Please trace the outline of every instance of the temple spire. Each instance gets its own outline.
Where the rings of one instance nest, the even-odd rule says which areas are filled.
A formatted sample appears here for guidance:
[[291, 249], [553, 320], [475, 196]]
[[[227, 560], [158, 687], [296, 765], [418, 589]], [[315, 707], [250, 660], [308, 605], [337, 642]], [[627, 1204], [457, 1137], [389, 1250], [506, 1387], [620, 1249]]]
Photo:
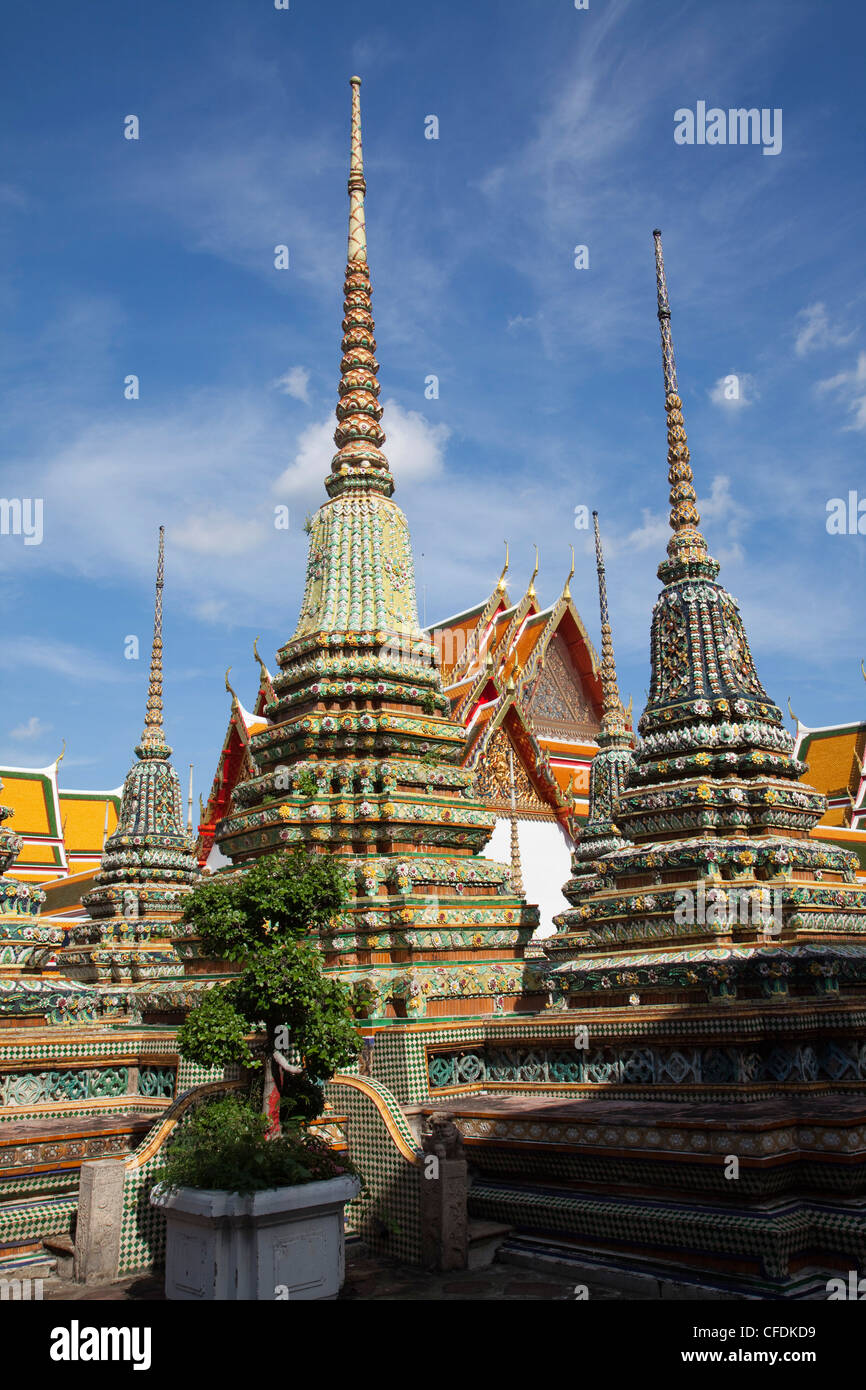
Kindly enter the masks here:
[[670, 324], [671, 315], [660, 230], [653, 231], [655, 254], [658, 312], [661, 338], [665, 401], [667, 420], [670, 497], [670, 523], [674, 534], [667, 547], [670, 563], [659, 570], [660, 579], [669, 579], [670, 564], [677, 568], [694, 563], [713, 566], [715, 573], [718, 567], [708, 554], [705, 540], [699, 528], [700, 518], [697, 506], [687, 438], [678, 388], [676, 364]]
[[394, 486], [386, 456], [380, 449], [386, 438], [381, 426], [382, 407], [379, 403], [378, 363], [375, 358], [374, 322], [372, 317], [371, 288], [367, 258], [365, 211], [366, 182], [364, 178], [360, 104], [360, 77], [351, 77], [352, 96], [350, 169], [348, 188], [350, 202], [347, 265], [345, 282], [340, 397], [336, 412], [338, 423], [334, 438], [339, 450], [333, 459], [326, 487], [330, 496], [376, 492], [390, 496]]
[[597, 511], [593, 511], [593, 517], [601, 626], [601, 653], [602, 657], [600, 670], [603, 700], [602, 733], [610, 735], [618, 735], [625, 732], [625, 722], [623, 708], [618, 688], [607, 596], [605, 568]]
[[172, 749], [167, 745], [163, 728], [162, 611], [162, 600], [164, 577], [164, 526], [159, 527], [159, 536], [153, 634], [147, 703], [144, 727], [140, 743], [135, 750], [139, 758], [168, 758]]
[[361, 77], [353, 76], [350, 80], [352, 91], [351, 148], [350, 173], [348, 183], [350, 202], [348, 246], [348, 263], [367, 260], [365, 213], [364, 201], [366, 190], [363, 168], [363, 156], [360, 99]]

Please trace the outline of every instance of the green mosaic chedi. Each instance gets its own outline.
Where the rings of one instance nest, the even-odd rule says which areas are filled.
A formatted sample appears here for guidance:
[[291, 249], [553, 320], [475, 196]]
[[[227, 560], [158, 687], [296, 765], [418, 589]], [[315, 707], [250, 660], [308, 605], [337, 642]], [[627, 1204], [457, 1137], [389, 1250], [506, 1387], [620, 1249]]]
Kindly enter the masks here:
[[146, 716], [141, 740], [135, 749], [137, 760], [125, 779], [117, 828], [107, 840], [93, 890], [81, 899], [93, 919], [176, 915], [198, 876], [193, 839], [184, 828], [179, 778], [169, 759], [172, 751], [163, 733], [162, 674], [162, 595], [164, 580], [164, 528], [160, 527], [154, 625]]
[[[349, 235], [335, 455], [326, 482], [328, 498], [312, 519], [304, 599], [295, 635], [278, 651], [273, 701], [264, 710], [270, 726], [253, 737], [251, 747], [258, 775], [236, 789], [231, 815], [217, 825], [215, 841], [236, 867], [265, 852], [298, 844], [343, 856], [354, 885], [352, 904], [322, 943], [330, 967], [344, 976], [369, 1017], [449, 1013], [451, 998], [475, 998], [480, 1013], [523, 995], [522, 949], [537, 924], [537, 909], [527, 907], [512, 884], [506, 867], [478, 857], [495, 822], [472, 791], [472, 775], [460, 766], [464, 733], [450, 717], [433, 646], [418, 624], [413, 556], [406, 518], [390, 497], [395, 485], [385, 453], [367, 253], [358, 77], [353, 79]], [[457, 953], [472, 953], [472, 965], [455, 963]]]
[[550, 979], [567, 991], [591, 989], [613, 996], [640, 987], [642, 1000], [661, 990], [703, 988], [709, 996], [732, 1000], [737, 994], [782, 999], [789, 992], [837, 998], [840, 985], [866, 979], [866, 890], [855, 881], [856, 856], [808, 836], [825, 811], [825, 797], [798, 780], [807, 768], [793, 758], [793, 741], [758, 678], [736, 602], [717, 581], [718, 570], [701, 533], [677, 379], [660, 234], [655, 233], [656, 267], [666, 406], [672, 536], [658, 574], [664, 586], [652, 614], [650, 699], [638, 727], [642, 736], [619, 792], [614, 821], [625, 841], [591, 860], [592, 874], [576, 875], [564, 888], [573, 907], [557, 919], [559, 934], [544, 945], [557, 966]]
[[163, 730], [162, 677], [162, 596], [164, 577], [164, 529], [160, 527], [154, 623], [146, 714], [142, 738], [135, 750], [137, 759], [125, 778], [117, 828], [106, 841], [93, 888], [81, 896], [90, 918], [74, 926], [63, 954], [63, 967], [69, 977], [98, 985], [99, 1007], [103, 1013], [136, 1016], [139, 1007], [127, 987], [136, 982], [157, 981], [182, 975], [184, 970], [171, 942], [172, 924], [199, 875], [192, 835], [184, 828], [179, 780]]
[[578, 833], [571, 859], [572, 878], [564, 885], [563, 892], [571, 901], [598, 886], [597, 862], [601, 856], [626, 845], [614, 819], [619, 798], [632, 762], [632, 737], [619, 694], [608, 607], [605, 569], [597, 513], [593, 513], [601, 624], [601, 674], [603, 708], [601, 727], [597, 740], [600, 749], [593, 759], [590, 774], [589, 813]]

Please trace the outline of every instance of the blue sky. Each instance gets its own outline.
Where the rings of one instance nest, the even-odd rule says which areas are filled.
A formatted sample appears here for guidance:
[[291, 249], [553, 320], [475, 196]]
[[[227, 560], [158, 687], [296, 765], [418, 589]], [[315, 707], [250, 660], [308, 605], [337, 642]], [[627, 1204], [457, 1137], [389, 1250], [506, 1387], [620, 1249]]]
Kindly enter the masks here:
[[[167, 732], [182, 774], [195, 762], [197, 790], [208, 792], [228, 715], [225, 667], [245, 704], [255, 697], [254, 636], [267, 660], [295, 628], [306, 557], [303, 517], [323, 500], [336, 396], [347, 207], [349, 75], [361, 73], [370, 258], [389, 455], [414, 542], [428, 621], [482, 600], [497, 577], [507, 536], [518, 598], [540, 544], [542, 600], [555, 599], [577, 548], [573, 593], [593, 638], [599, 625], [589, 534], [573, 529], [575, 506], [597, 507], [606, 539], [610, 600], [622, 690], [640, 709], [648, 682], [649, 621], [667, 534], [666, 445], [650, 231], [663, 227], [684, 410], [707, 539], [742, 610], [760, 673], [771, 695], [813, 726], [864, 716], [864, 536], [826, 534], [826, 501], [866, 487], [866, 300], [863, 276], [866, 11], [859, 5], [734, 0], [723, 6], [595, 0], [582, 12], [569, 0], [438, 0], [437, 4], [295, 0], [282, 12], [263, 0], [151, 0], [143, 6], [52, 3], [6, 14], [0, 125], [0, 496], [44, 498], [43, 544], [1, 535], [0, 762], [44, 766], [67, 740], [63, 785], [119, 785], [143, 723], [157, 528], [166, 523], [165, 655]], [[697, 104], [782, 109], [783, 148], [775, 157], [754, 146], [679, 146], [674, 141], [674, 111]], [[274, 530], [273, 507], [284, 502], [292, 512], [289, 532]], [[736, 373], [741, 401], [725, 401], [718, 383]], [[273, 247], [290, 246], [291, 269], [274, 270]], [[141, 637], [141, 661], [124, 660], [124, 638]], [[124, 400], [124, 377], [140, 376], [140, 400]], [[140, 117], [140, 140], [122, 138], [127, 114]], [[574, 269], [574, 245], [589, 246], [589, 269]], [[439, 400], [423, 395], [428, 374], [440, 377]], [[439, 116], [439, 140], [423, 138], [429, 114]]]

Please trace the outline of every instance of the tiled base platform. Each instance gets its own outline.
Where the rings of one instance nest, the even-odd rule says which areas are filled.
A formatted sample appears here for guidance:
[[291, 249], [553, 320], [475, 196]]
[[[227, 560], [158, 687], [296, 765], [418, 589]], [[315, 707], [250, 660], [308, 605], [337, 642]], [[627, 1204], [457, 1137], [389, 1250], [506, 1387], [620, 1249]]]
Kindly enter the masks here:
[[[520, 1238], [550, 1240], [572, 1249], [576, 1260], [597, 1259], [625, 1270], [642, 1269], [653, 1278], [695, 1279], [712, 1287], [759, 1297], [809, 1297], [831, 1277], [866, 1265], [866, 1105], [856, 1096], [795, 1097], [744, 1104], [715, 1105], [548, 1100], [478, 1095], [451, 1098], [448, 1106], [463, 1134], [473, 1180], [469, 1201], [471, 1218], [509, 1223]], [[427, 1111], [443, 1107], [432, 1101], [414, 1109]]]

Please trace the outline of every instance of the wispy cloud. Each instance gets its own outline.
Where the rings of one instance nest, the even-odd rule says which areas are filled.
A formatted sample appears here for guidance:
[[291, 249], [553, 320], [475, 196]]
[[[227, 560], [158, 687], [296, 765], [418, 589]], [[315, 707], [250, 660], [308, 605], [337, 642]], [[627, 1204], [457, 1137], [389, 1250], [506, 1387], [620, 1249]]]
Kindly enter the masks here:
[[304, 403], [309, 404], [309, 390], [310, 374], [309, 370], [301, 366], [295, 366], [290, 369], [274, 383], [275, 387], [285, 394]]
[[710, 400], [725, 409], [737, 410], [749, 405], [759, 398], [759, 394], [754, 376], [746, 373], [732, 373], [718, 379], [708, 393]]
[[820, 393], [836, 393], [844, 407], [853, 417], [844, 428], [851, 430], [866, 430], [866, 352], [860, 352], [854, 368], [817, 383], [816, 390]]
[[[383, 425], [386, 430], [386, 442], [384, 448], [395, 476], [401, 483], [430, 477], [439, 473], [443, 464], [444, 451], [451, 432], [445, 423], [431, 423], [421, 412], [403, 409], [394, 399], [388, 399], [383, 406]], [[296, 458], [274, 483], [274, 495], [321, 498], [322, 483], [336, 449], [333, 438], [335, 425], [331, 417], [308, 427], [300, 435]]]
[[6, 671], [39, 670], [77, 682], [122, 682], [129, 679], [128, 663], [123, 660], [121, 644], [118, 640], [118, 655], [116, 663], [87, 649], [65, 641], [48, 638], [43, 639], [30, 636], [13, 637], [6, 639], [0, 648], [0, 668]]
[[31, 716], [26, 722], [12, 729], [9, 736], [16, 741], [28, 741], [37, 739], [50, 732], [53, 726], [45, 723], [37, 716]]
[[817, 302], [799, 311], [797, 318], [798, 326], [795, 337], [795, 354], [801, 358], [812, 352], [823, 350], [835, 346], [843, 346], [851, 342], [856, 335], [856, 330], [845, 333], [841, 328], [831, 323], [825, 304], [821, 302]]

